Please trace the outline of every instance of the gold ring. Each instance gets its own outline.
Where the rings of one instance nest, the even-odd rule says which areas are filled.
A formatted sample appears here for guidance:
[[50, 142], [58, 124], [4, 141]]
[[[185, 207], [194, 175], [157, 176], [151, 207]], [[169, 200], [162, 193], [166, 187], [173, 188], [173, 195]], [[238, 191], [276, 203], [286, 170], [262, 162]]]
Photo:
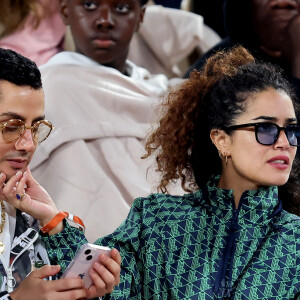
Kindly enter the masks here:
[[21, 194], [16, 194], [17, 199], [20, 200], [21, 200], [25, 197], [26, 193], [25, 192]]

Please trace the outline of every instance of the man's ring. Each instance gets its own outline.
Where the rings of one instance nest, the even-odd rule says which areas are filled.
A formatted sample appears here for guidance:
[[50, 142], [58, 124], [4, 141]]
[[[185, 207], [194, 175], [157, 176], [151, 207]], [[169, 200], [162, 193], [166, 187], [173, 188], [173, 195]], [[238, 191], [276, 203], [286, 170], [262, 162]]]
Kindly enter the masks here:
[[21, 200], [25, 197], [26, 193], [25, 192], [21, 194], [16, 194], [16, 198], [19, 200]]

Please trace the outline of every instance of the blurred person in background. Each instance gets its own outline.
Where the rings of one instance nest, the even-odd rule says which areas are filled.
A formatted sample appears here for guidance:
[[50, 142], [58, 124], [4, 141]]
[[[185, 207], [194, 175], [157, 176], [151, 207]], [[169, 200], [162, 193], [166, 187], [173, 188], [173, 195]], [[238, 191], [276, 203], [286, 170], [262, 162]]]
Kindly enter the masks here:
[[34, 61], [37, 65], [41, 65], [47, 62], [50, 57], [63, 50], [66, 28], [61, 19], [58, 8], [58, 0], [6, 0], [4, 1], [0, 1], [0, 47], [13, 50]]
[[300, 33], [300, 0], [295, 0], [225, 0], [224, 5], [224, 13], [225, 27], [228, 35], [218, 44], [205, 54], [199, 58], [197, 62], [192, 66], [185, 76], [187, 78], [193, 69], [201, 69], [209, 57], [219, 50], [229, 48], [237, 44], [241, 44], [246, 48], [257, 58], [278, 65], [284, 69], [289, 79], [294, 86], [299, 100], [300, 96], [300, 41], [299, 37]]
[[158, 5], [161, 5], [166, 7], [179, 9], [181, 8], [181, 4], [182, 0], [154, 0], [154, 3]]

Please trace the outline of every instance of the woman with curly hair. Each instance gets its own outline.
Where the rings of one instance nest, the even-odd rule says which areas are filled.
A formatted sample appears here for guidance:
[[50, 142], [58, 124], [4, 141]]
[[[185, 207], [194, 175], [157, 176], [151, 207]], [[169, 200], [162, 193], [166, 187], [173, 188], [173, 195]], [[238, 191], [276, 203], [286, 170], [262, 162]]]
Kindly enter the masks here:
[[[296, 107], [294, 92], [280, 70], [268, 64], [257, 62], [243, 47], [237, 47], [228, 52], [220, 52], [211, 57], [201, 72], [194, 71], [189, 79], [169, 94], [163, 106], [163, 114], [159, 124], [146, 143], [147, 157], [154, 153], [162, 176], [159, 187], [163, 193], [136, 199], [127, 218], [115, 232], [95, 242], [118, 249], [123, 257], [120, 283], [110, 295], [112, 299], [293, 299], [300, 295], [300, 218], [293, 213], [299, 213], [298, 174], [289, 178], [292, 167], [296, 167], [295, 154], [300, 142], [300, 133], [295, 113]], [[66, 237], [61, 234], [54, 242], [49, 239], [48, 244], [49, 253], [55, 262], [66, 262], [66, 255], [57, 255], [59, 244], [66, 246], [73, 238], [74, 244], [68, 246], [76, 248], [83, 236]], [[179, 180], [188, 193], [183, 196], [175, 196], [167, 194], [168, 185]]]

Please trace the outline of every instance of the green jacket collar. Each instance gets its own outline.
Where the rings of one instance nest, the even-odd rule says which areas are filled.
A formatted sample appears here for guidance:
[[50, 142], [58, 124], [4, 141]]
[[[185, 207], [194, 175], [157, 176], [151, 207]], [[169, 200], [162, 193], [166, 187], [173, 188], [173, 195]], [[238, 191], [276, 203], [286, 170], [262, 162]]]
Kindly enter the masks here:
[[218, 214], [222, 213], [230, 218], [232, 217], [232, 212], [234, 211], [238, 212], [238, 217], [241, 221], [255, 223], [258, 225], [268, 223], [273, 220], [276, 215], [280, 214], [282, 209], [281, 204], [278, 198], [278, 190], [277, 186], [268, 187], [264, 186], [256, 190], [250, 190], [246, 191], [242, 194], [238, 209], [235, 208], [233, 193], [233, 190], [221, 189], [217, 187], [220, 176], [214, 176], [208, 182], [206, 186], [202, 191], [203, 197], [210, 207], [214, 214]]

